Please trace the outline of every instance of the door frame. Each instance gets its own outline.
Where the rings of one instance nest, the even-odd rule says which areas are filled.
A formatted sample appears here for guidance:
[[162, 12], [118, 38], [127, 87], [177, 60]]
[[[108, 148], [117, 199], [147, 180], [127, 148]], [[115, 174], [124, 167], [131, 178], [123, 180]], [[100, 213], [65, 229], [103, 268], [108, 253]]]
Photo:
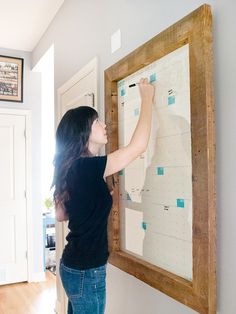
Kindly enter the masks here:
[[26, 215], [27, 231], [26, 229], [27, 237], [27, 282], [33, 281], [33, 247], [32, 234], [33, 236], [32, 227], [32, 171], [31, 173], [32, 165], [32, 156], [31, 152], [32, 144], [32, 135], [31, 114], [31, 110], [24, 109], [4, 108], [0, 108], [0, 115], [10, 115], [25, 116], [25, 172], [26, 170], [25, 176], [25, 180], [26, 184], [25, 186], [26, 208]]
[[59, 88], [58, 87], [57, 94], [57, 104], [58, 104], [56, 112], [56, 124], [58, 125], [59, 122], [61, 118], [62, 112], [61, 98], [63, 94], [71, 88], [76, 84], [82, 79], [92, 72], [95, 71], [96, 79], [96, 84], [94, 94], [95, 95], [94, 100], [94, 107], [97, 111], [97, 107], [98, 83], [97, 85], [98, 79], [98, 59], [99, 58], [95, 57], [87, 64]]
[[[99, 58], [95, 57], [66, 82], [62, 86], [57, 89], [57, 106], [55, 112], [55, 132], [57, 127], [62, 117], [63, 107], [62, 109], [61, 99], [64, 93], [70, 89], [82, 79], [92, 72], [95, 71], [96, 82], [94, 92], [94, 109], [98, 110], [97, 109], [98, 89], [98, 59]], [[56, 222], [55, 227], [56, 225], [56, 266], [59, 270], [59, 261], [64, 247], [64, 243], [66, 223]], [[57, 291], [56, 309], [56, 313], [61, 314], [66, 313], [66, 306], [67, 308], [65, 293], [63, 289], [59, 280], [57, 280]], [[57, 279], [60, 277], [57, 275]]]

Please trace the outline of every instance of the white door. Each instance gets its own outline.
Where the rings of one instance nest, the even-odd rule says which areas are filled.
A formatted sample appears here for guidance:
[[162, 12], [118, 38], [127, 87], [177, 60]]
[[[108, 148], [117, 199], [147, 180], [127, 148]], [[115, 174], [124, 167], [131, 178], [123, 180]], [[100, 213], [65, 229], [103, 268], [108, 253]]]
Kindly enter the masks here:
[[70, 109], [78, 107], [83, 105], [92, 107], [97, 108], [95, 103], [96, 99], [95, 94], [96, 96], [96, 75], [97, 75], [95, 71], [91, 71], [84, 76], [77, 78], [77, 82], [71, 82], [71, 86], [68, 86], [68, 81], [65, 87], [62, 86], [59, 90], [61, 91], [59, 95], [60, 95], [60, 106], [59, 121], [63, 114]]
[[27, 281], [27, 252], [26, 197], [26, 160], [26, 151], [25, 128], [26, 125], [25, 116], [6, 114], [0, 114], [0, 284], [4, 284]]
[[[58, 115], [57, 122], [59, 122], [66, 111], [70, 109], [84, 105], [93, 107], [97, 110], [97, 59], [95, 58], [82, 69], [74, 76], [62, 86], [58, 90]], [[62, 253], [66, 242], [65, 238], [68, 232], [67, 223], [56, 223], [56, 244], [57, 266]], [[66, 313], [67, 299], [63, 289], [57, 276], [57, 302], [56, 309], [59, 314], [63, 314]]]

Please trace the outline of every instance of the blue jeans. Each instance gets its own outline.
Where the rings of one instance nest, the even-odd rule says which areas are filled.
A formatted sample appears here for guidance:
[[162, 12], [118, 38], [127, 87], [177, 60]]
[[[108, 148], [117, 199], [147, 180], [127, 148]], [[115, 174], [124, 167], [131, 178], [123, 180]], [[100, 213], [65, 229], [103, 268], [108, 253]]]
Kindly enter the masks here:
[[83, 270], [78, 270], [70, 268], [66, 266], [61, 262], [60, 265], [60, 275], [62, 283], [68, 298], [68, 314], [104, 314], [105, 310], [106, 296], [106, 265], [100, 267]]

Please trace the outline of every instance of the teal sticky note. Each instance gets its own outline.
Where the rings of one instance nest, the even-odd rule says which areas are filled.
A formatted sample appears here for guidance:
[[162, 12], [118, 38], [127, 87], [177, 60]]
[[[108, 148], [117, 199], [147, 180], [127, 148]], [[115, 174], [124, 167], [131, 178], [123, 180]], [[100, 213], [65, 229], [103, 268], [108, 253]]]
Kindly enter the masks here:
[[147, 223], [143, 222], [142, 223], [142, 228], [145, 230], [147, 230]]
[[126, 93], [124, 88], [122, 88], [121, 91], [121, 96], [124, 96]]
[[175, 103], [175, 96], [173, 95], [171, 96], [169, 96], [168, 99], [168, 105], [171, 105]]
[[127, 193], [127, 200], [130, 200], [131, 201], [130, 195]]
[[137, 116], [139, 115], [139, 108], [136, 108], [134, 111], [134, 115]]
[[124, 169], [123, 169], [119, 171], [118, 174], [119, 175], [121, 176], [124, 175]]
[[156, 170], [157, 175], [164, 175], [164, 168], [162, 167], [157, 167]]
[[150, 75], [149, 83], [150, 82], [151, 83], [155, 81], [156, 81], [156, 73], [154, 73]]
[[122, 87], [125, 83], [125, 81], [123, 80], [119, 82], [118, 83], [118, 87]]
[[185, 206], [185, 202], [184, 199], [177, 199], [176, 203], [177, 201], [177, 207], [182, 208], [186, 207]]

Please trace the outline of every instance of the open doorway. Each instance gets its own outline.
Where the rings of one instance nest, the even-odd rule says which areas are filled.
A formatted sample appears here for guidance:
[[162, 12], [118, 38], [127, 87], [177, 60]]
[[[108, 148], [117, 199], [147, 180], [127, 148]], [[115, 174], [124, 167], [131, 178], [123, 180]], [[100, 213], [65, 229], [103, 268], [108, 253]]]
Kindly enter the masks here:
[[49, 271], [56, 275], [56, 252], [55, 219], [55, 213], [53, 205], [53, 199], [52, 195], [53, 193], [50, 188], [52, 183], [53, 171], [54, 141], [54, 46], [52, 45], [42, 57], [33, 69], [33, 71], [41, 73], [41, 119], [42, 123], [41, 132], [41, 195], [43, 230], [44, 260], [44, 267], [45, 271]]

